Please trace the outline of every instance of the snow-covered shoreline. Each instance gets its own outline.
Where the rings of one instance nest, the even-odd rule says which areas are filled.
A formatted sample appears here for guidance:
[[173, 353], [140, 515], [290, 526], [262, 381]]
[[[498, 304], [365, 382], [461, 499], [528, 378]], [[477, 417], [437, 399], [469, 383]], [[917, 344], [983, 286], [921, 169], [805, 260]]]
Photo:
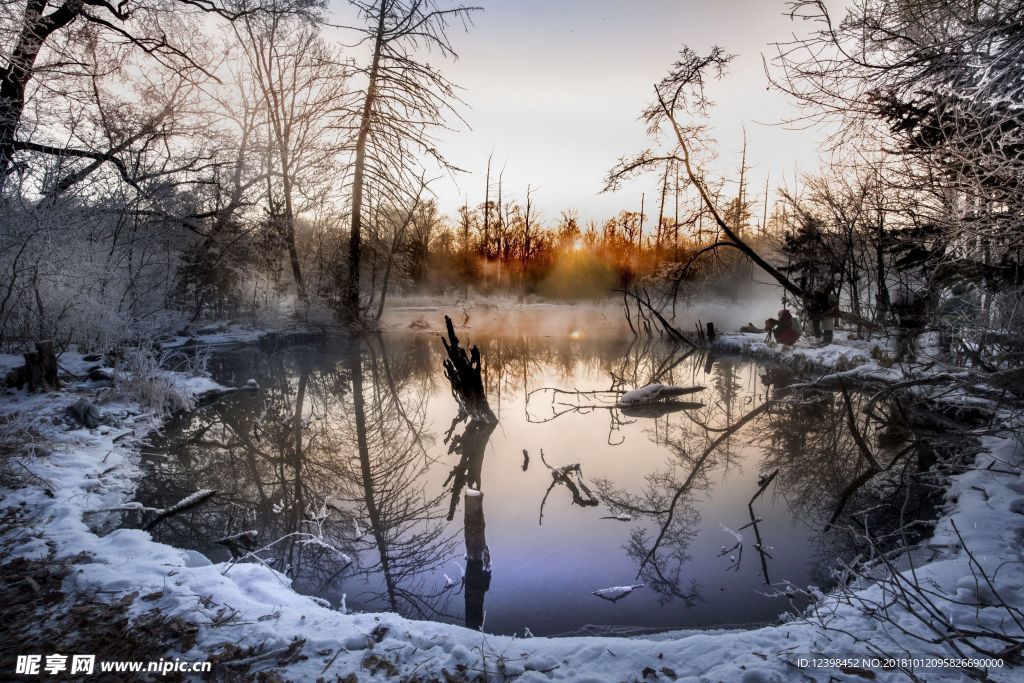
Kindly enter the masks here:
[[[73, 390], [50, 395], [16, 395], [3, 408], [27, 410], [48, 439], [47, 454], [21, 458], [35, 478], [19, 489], [3, 490], [0, 511], [21, 507], [29, 526], [7, 530], [2, 540], [8, 559], [17, 557], [74, 561], [85, 551], [90, 561], [76, 562], [62, 589], [69, 595], [88, 592], [111, 599], [137, 592], [128, 609], [136, 617], [154, 608], [199, 626], [193, 648], [173, 655], [185, 659], [222, 661], [214, 666], [251, 671], [273, 670], [286, 680], [344, 679], [471, 680], [481, 675], [490, 679], [610, 681], [654, 679], [753, 681], [827, 679], [826, 670], [801, 672], [794, 662], [801, 656], [867, 656], [875, 653], [867, 644], [893, 655], [950, 657], [952, 651], [899, 634], [837, 595], [823, 597], [812, 617], [753, 630], [693, 632], [632, 639], [600, 637], [522, 638], [486, 635], [453, 625], [409, 620], [393, 614], [344, 614], [291, 590], [288, 579], [260, 563], [214, 564], [198, 553], [155, 542], [145, 530], [114, 528], [114, 518], [92, 512], [132, 502], [145, 435], [160, 426], [160, 418], [129, 403], [104, 404], [104, 412], [117, 417], [112, 425], [68, 430], [52, 424], [78, 396]], [[935, 559], [915, 569], [918, 579], [955, 599], [948, 604], [951, 620], [967, 627], [1006, 615], [993, 601], [993, 590], [972, 580], [971, 562], [981, 562], [1000, 597], [1018, 609], [1024, 605], [1024, 566], [1020, 540], [1024, 521], [1024, 482], [1019, 474], [1024, 450], [1013, 434], [982, 436], [974, 468], [953, 477], [930, 545], [938, 549]], [[844, 368], [871, 363], [870, 351], [838, 345], [835, 353], [817, 354], [820, 367]], [[730, 335], [719, 339], [719, 349], [777, 356], [783, 351], [756, 347], [756, 335]], [[175, 375], [181, 387], [195, 394], [217, 388], [207, 379]], [[925, 680], [962, 680], [963, 673], [949, 667], [921, 672]], [[892, 615], [911, 632], [935, 637], [909, 615]], [[827, 670], [839, 680], [863, 680], [854, 669], [845, 673], [834, 667]], [[993, 680], [1014, 680], [1015, 672], [1007, 668], [989, 670]], [[974, 561], [961, 549], [953, 525], [966, 535]], [[880, 600], [878, 585], [856, 593], [868, 601]], [[873, 670], [878, 679], [905, 679], [900, 672]]]

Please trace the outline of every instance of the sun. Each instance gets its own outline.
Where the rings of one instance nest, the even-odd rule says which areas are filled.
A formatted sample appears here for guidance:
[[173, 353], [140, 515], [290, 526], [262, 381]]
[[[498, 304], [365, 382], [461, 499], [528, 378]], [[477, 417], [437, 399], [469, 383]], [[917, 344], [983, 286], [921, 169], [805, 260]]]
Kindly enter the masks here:
[[583, 249], [583, 244], [581, 240], [576, 240], [573, 245], [573, 250], [575, 251], [579, 251]]

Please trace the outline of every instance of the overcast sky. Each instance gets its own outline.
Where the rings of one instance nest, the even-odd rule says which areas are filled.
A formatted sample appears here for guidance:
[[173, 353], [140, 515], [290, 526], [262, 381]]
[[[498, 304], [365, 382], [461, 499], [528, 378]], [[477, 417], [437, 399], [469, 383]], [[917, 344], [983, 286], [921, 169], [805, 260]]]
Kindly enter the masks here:
[[786, 0], [473, 0], [485, 10], [475, 13], [469, 33], [453, 28], [450, 37], [460, 59], [443, 67], [446, 74], [463, 89], [465, 124], [443, 137], [441, 151], [456, 165], [470, 172], [436, 182], [434, 188], [443, 211], [452, 212], [468, 197], [471, 205], [483, 202], [485, 160], [493, 148], [496, 167], [506, 166], [504, 178], [505, 195], [522, 199], [529, 183], [535, 188], [534, 199], [546, 220], [555, 221], [563, 208], [577, 208], [582, 219], [603, 219], [624, 208], [639, 209], [641, 193], [646, 191], [649, 222], [653, 224], [652, 204], [660, 183], [652, 176], [612, 194], [600, 194], [603, 177], [619, 156], [636, 152], [650, 145], [637, 114], [651, 98], [653, 84], [663, 76], [684, 44], [703, 54], [715, 43], [737, 56], [726, 78], [711, 91], [717, 105], [712, 118], [721, 167], [738, 168], [742, 143], [742, 127], [746, 124], [751, 191], [761, 196], [768, 172], [773, 187], [817, 166], [820, 131], [785, 130], [774, 124], [795, 114], [789, 99], [768, 87], [761, 58], [774, 52], [769, 44], [808, 29], [785, 16]]

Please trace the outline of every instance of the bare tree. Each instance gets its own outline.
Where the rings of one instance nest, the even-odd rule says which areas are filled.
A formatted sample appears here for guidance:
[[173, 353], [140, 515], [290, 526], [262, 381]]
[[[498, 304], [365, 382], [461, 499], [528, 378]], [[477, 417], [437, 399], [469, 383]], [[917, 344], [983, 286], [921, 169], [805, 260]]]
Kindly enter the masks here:
[[[680, 163], [692, 185], [698, 192], [718, 228], [726, 235], [728, 241], [719, 241], [707, 249], [711, 251], [728, 246], [739, 250], [787, 290], [798, 297], [804, 295], [802, 290], [740, 237], [737, 225], [730, 225], [718, 207], [707, 182], [694, 157], [694, 146], [703, 144], [702, 137], [705, 127], [699, 118], [706, 117], [712, 105], [705, 92], [706, 81], [709, 76], [722, 77], [733, 57], [716, 45], [707, 56], [701, 56], [685, 46], [668, 73], [654, 88], [656, 101], [645, 109], [642, 116], [648, 125], [649, 134], [653, 137], [666, 125], [676, 144], [671, 150], [662, 153], [646, 150], [634, 157], [621, 159], [606, 177], [606, 190], [616, 189], [624, 179], [649, 168], [673, 161]], [[684, 124], [681, 117], [685, 115], [696, 117], [697, 121]]]
[[458, 100], [455, 88], [440, 71], [418, 58], [416, 51], [436, 48], [444, 57], [457, 57], [446, 34], [452, 21], [466, 22], [473, 9], [462, 5], [442, 9], [434, 0], [350, 0], [368, 24], [358, 30], [363, 36], [360, 42], [372, 45], [371, 62], [358, 70], [366, 80], [361, 105], [356, 116], [356, 135], [353, 167], [348, 271], [339, 312], [344, 320], [353, 324], [361, 318], [360, 285], [361, 241], [367, 187], [381, 198], [377, 202], [401, 206], [416, 190], [410, 186], [422, 154], [431, 157], [445, 169], [451, 168], [434, 146], [433, 130], [440, 126]]
[[303, 208], [302, 199], [323, 201], [325, 192], [330, 188], [341, 149], [337, 123], [346, 108], [346, 74], [339, 57], [323, 41], [316, 26], [301, 18], [279, 13], [261, 13], [244, 16], [232, 23], [232, 29], [243, 50], [250, 77], [258, 90], [269, 138], [268, 155], [274, 162], [275, 172], [267, 175], [268, 192], [266, 199], [271, 223], [279, 232], [285, 243], [297, 292], [302, 301], [309, 303], [296, 242], [296, 220]]

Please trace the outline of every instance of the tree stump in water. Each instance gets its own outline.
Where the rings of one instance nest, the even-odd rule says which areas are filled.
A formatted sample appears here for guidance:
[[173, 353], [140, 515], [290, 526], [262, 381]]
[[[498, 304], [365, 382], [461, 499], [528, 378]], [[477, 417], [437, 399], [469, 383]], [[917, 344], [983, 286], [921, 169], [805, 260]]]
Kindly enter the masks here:
[[17, 384], [19, 388], [26, 383], [30, 392], [56, 390], [61, 386], [58, 377], [58, 364], [54, 351], [52, 341], [42, 341], [35, 344], [36, 351], [23, 354], [25, 360], [24, 373]]
[[475, 345], [468, 352], [461, 346], [450, 317], [445, 316], [447, 338], [441, 337], [448, 357], [443, 362], [446, 377], [449, 381], [454, 395], [464, 412], [474, 419], [478, 418], [494, 421], [496, 420], [487, 400], [481, 374], [481, 359], [479, 350]]
[[487, 550], [485, 534], [485, 519], [482, 505], [483, 493], [474, 489], [468, 489], [464, 496], [464, 528], [466, 548], [466, 555], [468, 560], [483, 560]]
[[476, 630], [482, 628], [484, 615], [484, 597], [489, 587], [491, 576], [490, 560], [485, 535], [485, 519], [482, 505], [483, 493], [470, 488], [464, 494], [464, 528], [466, 548], [466, 570], [464, 582], [465, 627]]

